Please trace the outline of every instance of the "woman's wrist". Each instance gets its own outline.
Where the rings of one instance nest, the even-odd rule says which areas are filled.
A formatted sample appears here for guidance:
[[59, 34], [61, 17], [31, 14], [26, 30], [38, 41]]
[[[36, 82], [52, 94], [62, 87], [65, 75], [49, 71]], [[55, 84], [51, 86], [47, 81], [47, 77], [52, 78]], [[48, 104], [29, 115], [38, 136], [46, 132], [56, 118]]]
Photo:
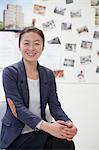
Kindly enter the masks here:
[[42, 130], [48, 133], [50, 133], [50, 130], [49, 132], [50, 128], [50, 124], [52, 123], [49, 123], [43, 120], [40, 126], [40, 130]]

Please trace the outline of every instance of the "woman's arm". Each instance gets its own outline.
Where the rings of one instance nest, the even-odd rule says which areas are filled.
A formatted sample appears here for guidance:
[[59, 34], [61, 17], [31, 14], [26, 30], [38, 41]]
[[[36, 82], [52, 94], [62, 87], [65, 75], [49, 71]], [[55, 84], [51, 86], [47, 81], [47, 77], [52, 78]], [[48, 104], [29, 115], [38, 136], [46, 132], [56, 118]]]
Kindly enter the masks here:
[[55, 120], [72, 121], [70, 119], [63, 110], [60, 103], [58, 99], [57, 92], [56, 84], [55, 77], [52, 71], [50, 71], [49, 79], [50, 81], [50, 90], [48, 99], [48, 103], [51, 114]]
[[[20, 89], [18, 87], [18, 77], [17, 73], [18, 74], [16, 69], [12, 67], [8, 67], [4, 69], [3, 74], [3, 83], [6, 99], [8, 104], [8, 108], [9, 107], [11, 111], [14, 116], [15, 117], [19, 120], [25, 124], [26, 124], [32, 128], [33, 129], [35, 129], [37, 124], [42, 120], [42, 119], [30, 112], [26, 106], [25, 107], [24, 101], [22, 97]], [[9, 116], [9, 111], [6, 111], [6, 114], [8, 118]]]

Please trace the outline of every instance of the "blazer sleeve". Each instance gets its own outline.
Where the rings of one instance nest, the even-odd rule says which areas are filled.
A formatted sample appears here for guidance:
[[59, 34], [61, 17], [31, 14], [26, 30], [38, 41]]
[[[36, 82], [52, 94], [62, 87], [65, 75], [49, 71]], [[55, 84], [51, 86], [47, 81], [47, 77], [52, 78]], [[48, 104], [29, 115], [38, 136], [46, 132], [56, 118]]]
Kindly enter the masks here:
[[[17, 73], [18, 74], [16, 69], [9, 67], [8, 67], [4, 69], [3, 74], [3, 85], [5, 93], [6, 99], [9, 98], [12, 100], [15, 106], [17, 115], [17, 119], [31, 127], [33, 129], [35, 129], [37, 124], [42, 120], [42, 119], [35, 115], [31, 112], [28, 109], [24, 104], [21, 93], [18, 87], [18, 77]], [[7, 111], [6, 114], [7, 116]], [[9, 118], [9, 115], [8, 116]]]
[[49, 79], [50, 81], [50, 89], [48, 101], [49, 107], [51, 114], [55, 120], [58, 120], [71, 121], [71, 120], [66, 114], [63, 110], [60, 103], [58, 99], [56, 87], [56, 83], [55, 78], [53, 71], [50, 71]]

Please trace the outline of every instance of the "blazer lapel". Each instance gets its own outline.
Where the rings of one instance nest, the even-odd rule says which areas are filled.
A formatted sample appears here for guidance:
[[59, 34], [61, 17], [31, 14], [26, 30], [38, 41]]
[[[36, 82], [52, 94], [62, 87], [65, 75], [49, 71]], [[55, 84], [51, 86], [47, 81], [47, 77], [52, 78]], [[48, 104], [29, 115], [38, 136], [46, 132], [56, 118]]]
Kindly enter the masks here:
[[23, 60], [19, 62], [19, 74], [21, 86], [24, 100], [25, 103], [27, 108], [29, 107], [29, 91], [28, 86], [26, 73], [25, 66], [23, 62]]

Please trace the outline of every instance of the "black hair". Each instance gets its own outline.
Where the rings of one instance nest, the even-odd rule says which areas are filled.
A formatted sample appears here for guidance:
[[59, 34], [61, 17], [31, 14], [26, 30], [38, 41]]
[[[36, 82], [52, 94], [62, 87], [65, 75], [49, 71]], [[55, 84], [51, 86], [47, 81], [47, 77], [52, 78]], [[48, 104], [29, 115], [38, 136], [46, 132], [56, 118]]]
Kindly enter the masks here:
[[27, 26], [29, 27], [26, 27], [22, 30], [21, 31], [19, 37], [19, 47], [20, 49], [20, 45], [21, 39], [23, 35], [24, 34], [29, 32], [33, 32], [36, 33], [41, 36], [41, 37], [43, 41], [43, 47], [44, 45], [45, 39], [43, 31], [37, 28], [32, 26]]

